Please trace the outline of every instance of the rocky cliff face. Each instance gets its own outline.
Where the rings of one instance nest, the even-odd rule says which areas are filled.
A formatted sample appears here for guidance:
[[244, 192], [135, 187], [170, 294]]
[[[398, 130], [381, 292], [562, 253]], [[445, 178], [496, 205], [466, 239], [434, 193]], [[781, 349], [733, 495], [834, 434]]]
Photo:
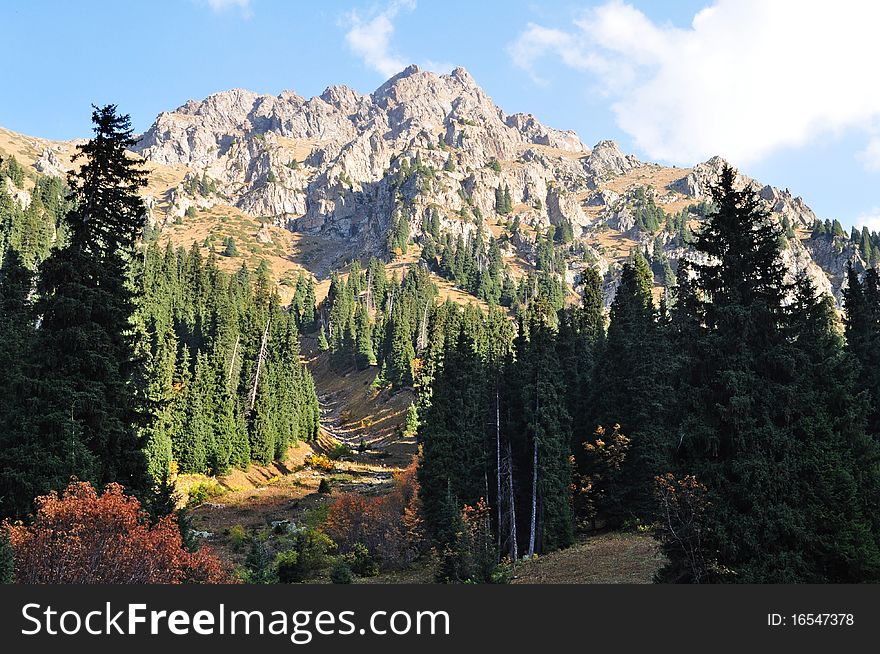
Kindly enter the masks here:
[[[289, 90], [273, 97], [235, 88], [160, 114], [135, 149], [157, 170], [175, 171], [150, 190], [148, 205], [152, 219], [160, 224], [179, 221], [188, 209], [230, 204], [250, 215], [291, 230], [323, 237], [338, 253], [338, 264], [354, 256], [385, 253], [387, 234], [395, 216], [406, 217], [417, 240], [432, 212], [439, 213], [441, 229], [458, 235], [480, 229], [502, 239], [504, 255], [512, 266], [527, 266], [533, 254], [535, 233], [552, 225], [572, 230], [567, 279], [576, 286], [583, 267], [596, 264], [606, 276], [610, 298], [621, 262], [636, 247], [674, 263], [687, 249], [668, 216], [693, 225], [725, 160], [716, 157], [690, 168], [670, 168], [639, 161], [608, 140], [586, 148], [574, 132], [546, 128], [532, 114], [504, 114], [462, 67], [442, 76], [410, 66], [367, 96], [343, 86], [329, 86], [320, 96], [306, 99]], [[738, 184], [755, 184], [774, 217], [790, 229], [783, 257], [792, 275], [806, 272], [821, 290], [840, 296], [847, 259], [863, 265], [856, 250], [838, 243], [807, 238], [816, 216], [801, 198], [740, 175]], [[48, 148], [33, 166], [46, 174], [59, 174], [66, 165]], [[666, 224], [645, 224], [644, 207], [659, 207]], [[512, 212], [497, 213], [496, 197], [509, 192]]]
[[[175, 111], [161, 114], [139, 143], [138, 151], [148, 160], [167, 165], [183, 164], [191, 168], [198, 180], [205, 179], [211, 191], [197, 194], [185, 183], [169, 197], [168, 213], [180, 215], [185, 209], [185, 195], [195, 195], [198, 204], [231, 203], [250, 214], [274, 217], [277, 222], [298, 230], [368, 241], [385, 227], [396, 201], [394, 184], [403, 159], [419, 154], [424, 165], [436, 171], [452, 167], [444, 177], [445, 189], [431, 188], [439, 205], [460, 210], [459, 189], [466, 186], [488, 198], [485, 168], [492, 161], [512, 161], [531, 145], [577, 156], [588, 154], [574, 133], [545, 128], [533, 116], [521, 114], [507, 115], [497, 108], [463, 68], [441, 77], [410, 66], [367, 97], [341, 86], [329, 87], [321, 96], [307, 100], [289, 91], [275, 97], [234, 90], [216, 94], [200, 102], [190, 101]], [[546, 193], [547, 176], [538, 162], [532, 168], [540, 174], [517, 173], [514, 186], [523, 194]], [[575, 164], [572, 172], [583, 180], [586, 175], [583, 165]]]

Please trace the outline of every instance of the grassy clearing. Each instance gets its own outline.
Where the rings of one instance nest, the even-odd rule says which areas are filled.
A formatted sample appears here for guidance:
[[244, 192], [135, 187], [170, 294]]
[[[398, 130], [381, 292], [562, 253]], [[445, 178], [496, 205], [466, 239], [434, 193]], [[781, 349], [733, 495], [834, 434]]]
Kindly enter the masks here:
[[610, 532], [586, 538], [570, 548], [518, 564], [512, 584], [551, 584], [574, 583], [578, 584], [651, 583], [654, 574], [665, 560], [656, 542], [651, 535], [626, 532]]

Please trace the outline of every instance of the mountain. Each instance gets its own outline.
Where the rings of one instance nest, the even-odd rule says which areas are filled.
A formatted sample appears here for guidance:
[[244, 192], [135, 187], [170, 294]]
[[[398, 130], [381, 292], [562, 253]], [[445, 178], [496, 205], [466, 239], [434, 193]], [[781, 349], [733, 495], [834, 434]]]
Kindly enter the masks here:
[[[306, 267], [319, 277], [359, 256], [387, 254], [389, 232], [400, 217], [408, 223], [410, 238], [419, 245], [433, 211], [439, 215], [440, 232], [467, 236], [481, 230], [499, 240], [504, 260], [515, 279], [535, 266], [536, 236], [552, 225], [565, 232], [566, 279], [575, 289], [582, 269], [595, 264], [606, 278], [606, 300], [611, 299], [622, 260], [636, 247], [648, 252], [660, 287], [687, 247], [688, 229], [695, 225], [711, 184], [725, 162], [718, 156], [687, 169], [644, 163], [605, 139], [589, 149], [574, 132], [547, 128], [530, 114], [505, 114], [462, 67], [442, 76], [411, 65], [367, 96], [343, 86], [329, 86], [320, 96], [306, 99], [288, 90], [275, 97], [238, 89], [218, 93], [159, 115], [135, 148], [152, 172], [146, 196], [151, 222], [176, 243], [220, 242], [237, 223], [255, 245], [249, 252], [276, 258], [275, 275], [281, 280], [287, 267]], [[738, 184], [756, 184], [774, 216], [786, 229], [783, 258], [791, 273], [806, 272], [820, 289], [840, 297], [846, 261], [866, 267], [858, 246], [847, 237], [812, 234], [818, 218], [799, 196], [740, 176]], [[49, 142], [0, 131], [0, 151], [16, 154], [41, 174], [59, 174], [68, 168], [73, 144]], [[510, 211], [496, 212], [496, 194], [509, 189]]]

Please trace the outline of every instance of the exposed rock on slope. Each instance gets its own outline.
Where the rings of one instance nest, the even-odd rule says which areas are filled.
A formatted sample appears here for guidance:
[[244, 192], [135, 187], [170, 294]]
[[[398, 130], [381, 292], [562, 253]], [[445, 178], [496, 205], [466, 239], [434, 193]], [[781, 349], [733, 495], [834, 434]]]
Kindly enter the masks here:
[[[287, 90], [275, 97], [238, 89], [218, 93], [159, 115], [136, 147], [152, 171], [147, 201], [152, 221], [161, 226], [182, 222], [188, 209], [221, 214], [227, 204], [256, 219], [322, 240], [319, 274], [356, 256], [386, 253], [389, 230], [396, 219], [408, 220], [410, 237], [418, 242], [434, 214], [442, 232], [467, 236], [479, 230], [500, 240], [502, 253], [516, 275], [534, 265], [536, 233], [552, 225], [566, 232], [567, 279], [576, 286], [583, 268], [595, 264], [606, 277], [606, 294], [610, 299], [621, 263], [636, 247], [652, 255], [655, 272], [674, 266], [687, 249], [687, 228], [694, 227], [724, 162], [719, 156], [689, 168], [670, 168], [639, 161], [606, 139], [587, 149], [574, 132], [548, 128], [530, 114], [504, 114], [462, 67], [442, 76], [410, 66], [366, 96], [344, 86], [330, 86], [319, 96], [307, 99]], [[791, 274], [806, 273], [821, 290], [832, 292], [839, 299], [847, 259], [865, 266], [855, 248], [839, 241], [809, 238], [816, 216], [800, 197], [739, 175], [738, 184], [755, 184], [775, 217], [789, 231], [783, 258]], [[22, 155], [41, 174], [62, 174], [69, 168], [72, 146], [18, 136]], [[498, 198], [506, 198], [510, 206], [499, 212]]]

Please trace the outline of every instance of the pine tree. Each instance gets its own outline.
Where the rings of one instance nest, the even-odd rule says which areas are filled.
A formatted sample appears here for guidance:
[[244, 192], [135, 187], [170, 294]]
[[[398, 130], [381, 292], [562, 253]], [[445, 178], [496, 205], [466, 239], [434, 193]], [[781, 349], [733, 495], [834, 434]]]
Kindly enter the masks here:
[[426, 409], [418, 431], [418, 438], [423, 450], [418, 470], [419, 489], [427, 530], [438, 549], [442, 550], [453, 543], [456, 529], [454, 523], [464, 504], [473, 504], [485, 495], [486, 450], [481, 427], [486, 416], [485, 396], [483, 392], [483, 369], [473, 349], [473, 344], [459, 324], [450, 335], [452, 342], [446, 351], [442, 367], [437, 372], [432, 389], [431, 402]]
[[419, 423], [418, 414], [418, 410], [415, 403], [411, 403], [408, 408], [404, 428], [404, 436], [413, 437], [417, 434]]
[[[186, 389], [185, 413], [177, 441], [178, 446], [175, 452], [175, 458], [182, 473], [205, 473], [208, 469], [208, 457], [211, 444], [208, 439], [213, 439], [212, 426], [209, 417], [210, 399], [204, 396], [207, 384], [204, 357], [200, 352], [196, 358], [195, 373], [187, 384]], [[184, 356], [184, 364], [188, 368], [189, 356]], [[189, 378], [189, 371], [187, 370], [184, 379]]]
[[569, 463], [571, 434], [570, 417], [565, 407], [565, 393], [561, 366], [557, 355], [553, 325], [549, 319], [552, 314], [550, 307], [543, 307], [532, 313], [525, 327], [527, 339], [520, 337], [517, 342], [518, 369], [516, 375], [523, 432], [530, 442], [532, 487], [528, 554], [566, 547], [574, 541], [574, 529], [570, 498], [571, 472]]
[[376, 363], [372, 342], [373, 341], [372, 330], [365, 304], [358, 302], [354, 317], [355, 328], [356, 354], [355, 358], [357, 367], [362, 370]]
[[318, 346], [320, 351], [324, 352], [329, 351], [330, 347], [326, 337], [325, 329], [322, 324], [318, 339]]
[[135, 493], [144, 493], [150, 485], [138, 427], [146, 417], [142, 367], [135, 355], [129, 324], [134, 312], [134, 297], [128, 286], [128, 266], [137, 239], [143, 229], [145, 211], [138, 192], [145, 183], [145, 174], [125, 150], [135, 144], [128, 116], [118, 116], [113, 105], [94, 110], [95, 137], [77, 149], [86, 162], [68, 178], [75, 207], [67, 216], [71, 244], [52, 253], [41, 265], [36, 312], [42, 317], [34, 354], [38, 380], [33, 391], [33, 414], [27, 419], [35, 428], [37, 441], [44, 443], [81, 440], [99, 463], [99, 471], [80, 470], [80, 478], [103, 482], [118, 481]]
[[394, 389], [412, 386], [413, 382], [413, 362], [415, 355], [409, 324], [405, 320], [403, 316], [398, 313], [397, 317], [392, 318], [390, 325], [391, 345], [387, 363], [386, 377]]
[[589, 402], [585, 401], [592, 393], [597, 363], [602, 353], [605, 339], [605, 325], [604, 302], [601, 277], [596, 269], [588, 268], [582, 273], [583, 293], [581, 304], [563, 312], [559, 319], [558, 352], [566, 381], [567, 407], [573, 425], [580, 426], [575, 432], [575, 455], [580, 454], [580, 442], [584, 435], [583, 429], [589, 429], [589, 423], [592, 418]]
[[845, 330], [847, 349], [858, 364], [862, 383], [869, 390], [871, 407], [867, 429], [876, 438], [880, 439], [880, 297], [876, 271], [871, 270], [866, 273], [862, 281], [850, 262], [847, 267], [847, 284], [843, 292], [843, 302], [846, 313]]
[[[174, 391], [173, 385], [177, 350], [177, 341], [170, 329], [157, 338], [159, 344], [155, 353], [150, 352], [144, 355], [147, 360], [146, 374], [148, 381], [147, 396], [152, 406], [152, 413], [144, 434], [148, 474], [154, 484], [167, 478], [173, 458], [172, 449], [172, 425], [169, 406], [173, 399]], [[141, 344], [147, 339], [141, 338]]]
[[654, 509], [652, 479], [664, 469], [663, 400], [666, 394], [663, 387], [667, 378], [666, 362], [660, 345], [661, 335], [655, 319], [652, 295], [652, 275], [646, 259], [637, 250], [623, 268], [620, 282], [611, 309], [607, 338], [591, 395], [593, 410], [590, 421], [582, 426], [577, 438], [579, 444], [591, 439], [597, 426], [619, 424], [621, 432], [630, 438], [631, 444], [622, 475], [627, 482], [624, 493], [608, 497], [606, 504], [598, 509], [611, 524], [618, 524], [627, 519], [650, 520]]
[[34, 276], [24, 265], [16, 250], [8, 249], [0, 269], [0, 334], [0, 367], [3, 371], [0, 381], [0, 514], [7, 516], [24, 516], [31, 510], [33, 498], [55, 488], [61, 488], [68, 482], [71, 475], [96, 476], [98, 467], [95, 457], [86, 447], [78, 425], [69, 423], [57, 439], [45, 439], [43, 423], [50, 421], [53, 429], [61, 417], [49, 413], [40, 420], [39, 406], [35, 406], [34, 390], [41, 384], [31, 360], [36, 359], [34, 323], [30, 297]]
[[[677, 468], [705, 486], [708, 500], [700, 554], [711, 560], [708, 572], [711, 579], [766, 582], [837, 581], [877, 577], [877, 537], [875, 512], [866, 508], [877, 504], [876, 458], [863, 434], [864, 407], [840, 351], [830, 304], [802, 279], [793, 288], [786, 283], [779, 257], [777, 231], [753, 188], [734, 189], [735, 174], [728, 166], [713, 191], [714, 209], [694, 244], [707, 263], [693, 265], [701, 297], [684, 287], [671, 321], [674, 334], [703, 329], [704, 335], [688, 342], [690, 378], [680, 389], [687, 410], [675, 432], [679, 439], [675, 451]], [[692, 580], [694, 576], [676, 548], [666, 549], [671, 561], [660, 577], [670, 580]], [[847, 506], [845, 517], [835, 507]]]
[[250, 434], [250, 449], [252, 459], [264, 465], [269, 464], [275, 457], [276, 446], [275, 439], [275, 423], [272, 411], [273, 401], [271, 390], [264, 383], [259, 385]]

